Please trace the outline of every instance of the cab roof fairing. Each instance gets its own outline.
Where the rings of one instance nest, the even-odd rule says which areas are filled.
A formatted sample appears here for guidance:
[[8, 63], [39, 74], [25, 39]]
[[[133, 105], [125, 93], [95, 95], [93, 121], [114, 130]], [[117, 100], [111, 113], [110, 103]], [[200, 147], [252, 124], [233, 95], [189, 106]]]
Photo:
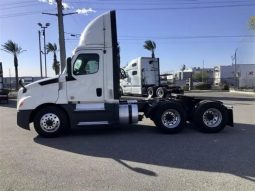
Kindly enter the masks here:
[[97, 17], [88, 24], [83, 31], [80, 37], [78, 47], [74, 48], [73, 55], [77, 52], [86, 48], [105, 48], [112, 47], [112, 41], [111, 16], [111, 12], [107, 12]]

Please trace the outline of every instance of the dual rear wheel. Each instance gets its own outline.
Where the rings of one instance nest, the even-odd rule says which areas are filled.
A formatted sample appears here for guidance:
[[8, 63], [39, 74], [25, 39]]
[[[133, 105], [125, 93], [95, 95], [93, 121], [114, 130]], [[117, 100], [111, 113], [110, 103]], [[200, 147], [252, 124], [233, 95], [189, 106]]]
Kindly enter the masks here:
[[157, 87], [159, 88], [153, 87], [148, 87], [147, 92], [148, 97], [153, 97], [164, 98], [166, 94], [166, 88], [162, 87]]
[[[196, 128], [203, 132], [210, 133], [216, 133], [223, 130], [227, 123], [227, 112], [226, 108], [222, 104], [218, 102], [208, 101], [201, 101], [195, 109], [193, 117], [193, 122]], [[186, 124], [187, 116], [186, 112], [184, 108], [180, 103], [176, 102], [170, 102], [160, 106], [154, 113], [153, 119], [155, 124], [162, 132], [167, 133], [176, 133], [180, 132], [184, 128]]]

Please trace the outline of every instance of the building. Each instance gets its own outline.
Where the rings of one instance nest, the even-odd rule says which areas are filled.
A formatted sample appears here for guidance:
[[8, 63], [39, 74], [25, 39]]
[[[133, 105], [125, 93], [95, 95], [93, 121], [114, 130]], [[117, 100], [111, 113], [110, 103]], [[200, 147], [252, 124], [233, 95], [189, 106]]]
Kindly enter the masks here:
[[219, 86], [226, 85], [233, 86], [241, 88], [255, 88], [255, 64], [236, 64], [238, 65], [218, 66], [214, 67], [214, 84], [215, 86]]
[[237, 70], [238, 86], [240, 88], [255, 88], [255, 64], [237, 64]]
[[160, 77], [160, 83], [163, 84], [169, 84], [169, 85], [174, 83], [174, 74], [170, 73], [164, 73], [166, 74], [161, 74]]
[[235, 84], [234, 71], [234, 67], [231, 65], [227, 66], [215, 66], [214, 69], [214, 85], [217, 86], [221, 86], [225, 85], [234, 86]]
[[213, 84], [214, 80], [214, 68], [206, 68], [194, 67], [193, 66], [192, 71], [193, 80], [197, 82], [204, 82], [208, 83]]
[[192, 69], [188, 69], [188, 68], [182, 71], [179, 71], [175, 72], [174, 76], [175, 80], [189, 80], [187, 79], [192, 78], [193, 69], [192, 71]]
[[[4, 77], [3, 80], [3, 87], [9, 89], [15, 88], [16, 84], [16, 78], [14, 77]], [[42, 79], [41, 77], [33, 77], [29, 76], [25, 76], [23, 77], [19, 77], [19, 79], [24, 79], [24, 84], [26, 85], [35, 81]]]

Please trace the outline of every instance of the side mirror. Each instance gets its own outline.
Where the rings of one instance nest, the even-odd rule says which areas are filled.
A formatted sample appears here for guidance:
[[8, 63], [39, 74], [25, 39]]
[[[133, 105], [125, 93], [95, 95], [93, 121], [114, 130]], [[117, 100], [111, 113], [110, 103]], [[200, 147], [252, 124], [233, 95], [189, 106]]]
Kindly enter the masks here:
[[24, 79], [19, 79], [18, 84], [23, 88], [23, 92], [24, 94], [27, 90], [25, 86], [24, 85]]
[[127, 77], [127, 75], [124, 69], [121, 68], [120, 75], [120, 79], [126, 79]]
[[67, 72], [68, 76], [71, 76], [71, 59], [69, 56], [67, 59]]
[[69, 81], [75, 80], [75, 79], [72, 75], [72, 68], [71, 61], [71, 57], [68, 57], [67, 60], [66, 65], [67, 63], [67, 73], [66, 80]]

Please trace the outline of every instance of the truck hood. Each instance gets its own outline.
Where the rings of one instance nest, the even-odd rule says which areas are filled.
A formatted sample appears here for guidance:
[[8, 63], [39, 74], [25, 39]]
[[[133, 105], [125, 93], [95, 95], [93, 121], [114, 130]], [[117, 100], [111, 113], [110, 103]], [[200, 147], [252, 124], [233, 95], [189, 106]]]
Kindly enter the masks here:
[[36, 86], [42, 86], [51, 84], [56, 83], [58, 83], [58, 77], [54, 77], [52, 78], [48, 78], [39, 80], [29, 84], [25, 86], [27, 89], [30, 89]]
[[17, 110], [21, 109], [25, 110], [37, 108], [40, 105], [46, 103], [56, 103], [58, 97], [59, 89], [58, 81], [58, 77], [54, 78], [50, 78], [39, 80], [25, 86], [27, 90], [28, 91], [24, 91], [23, 87], [19, 89], [17, 100]]

